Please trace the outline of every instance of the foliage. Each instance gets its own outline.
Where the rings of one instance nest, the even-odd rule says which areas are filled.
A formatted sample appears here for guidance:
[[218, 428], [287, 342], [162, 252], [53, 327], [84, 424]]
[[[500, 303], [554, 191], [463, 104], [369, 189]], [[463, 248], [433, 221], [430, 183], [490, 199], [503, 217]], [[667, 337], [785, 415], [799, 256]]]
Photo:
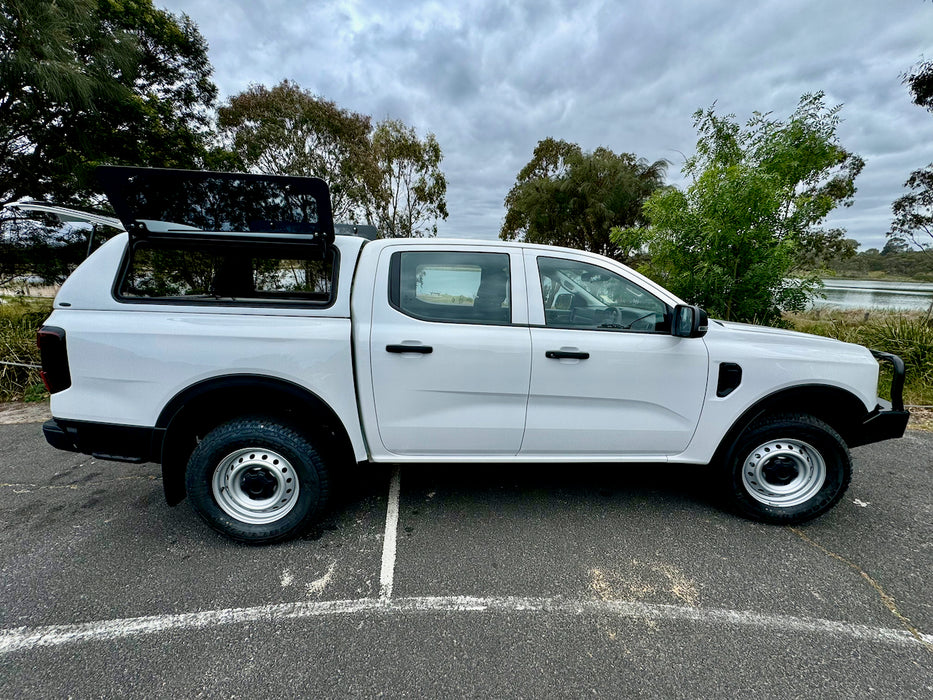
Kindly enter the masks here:
[[861, 278], [879, 278], [884, 277], [927, 282], [933, 282], [933, 256], [925, 252], [907, 249], [905, 244], [898, 245], [897, 239], [889, 239], [882, 251], [872, 248], [845, 259], [835, 259], [827, 262], [827, 270], [838, 276]]
[[372, 148], [379, 179], [378, 186], [372, 194], [367, 211], [367, 223], [376, 227], [384, 237], [412, 237], [433, 236], [437, 234], [437, 219], [447, 219], [446, 196], [446, 179], [440, 168], [442, 151], [434, 135], [429, 133], [424, 140], [419, 139], [414, 128], [408, 127], [398, 120], [386, 120], [378, 124], [372, 136]]
[[36, 393], [35, 385], [41, 386], [38, 370], [18, 365], [37, 365], [41, 362], [36, 344], [36, 332], [51, 310], [51, 300], [33, 300], [13, 298], [5, 303], [0, 303], [0, 361], [13, 364], [0, 364], [0, 401], [6, 401], [20, 399], [31, 393]]
[[500, 234], [502, 240], [523, 240], [533, 243], [560, 245], [595, 252], [624, 261], [629, 260], [638, 248], [638, 237], [609, 236], [613, 228], [628, 229], [643, 223], [642, 206], [648, 195], [662, 187], [668, 162], [662, 160], [651, 163], [630, 153], [616, 154], [609, 149], [601, 147], [592, 152], [585, 152], [576, 144], [547, 137], [538, 143], [528, 164], [519, 172], [515, 183], [505, 198], [507, 212]]
[[893, 240], [903, 240], [910, 241], [918, 248], [929, 252], [933, 256], [933, 195], [933, 162], [924, 168], [913, 171], [904, 185], [909, 192], [897, 199], [892, 205], [893, 219], [890, 230], [885, 234]]
[[[893, 219], [890, 230], [885, 234], [895, 240], [908, 240], [920, 249], [930, 250], [933, 243], [933, 162], [924, 168], [913, 171], [903, 185], [909, 192], [896, 200], [892, 205]], [[933, 112], [933, 61], [924, 61], [915, 66], [912, 71], [904, 76], [904, 83], [907, 84], [915, 104]]]
[[102, 161], [151, 166], [192, 166], [203, 156], [210, 109], [217, 91], [211, 82], [206, 43], [188, 17], [179, 18], [153, 7], [151, 0], [0, 0], [0, 205], [25, 197], [53, 199], [60, 203], [80, 203], [97, 191], [91, 177], [94, 166]]
[[880, 322], [867, 325], [864, 331], [865, 345], [899, 355], [904, 362], [908, 372], [915, 378], [927, 384], [933, 384], [933, 326], [927, 319], [902, 315], [891, 315], [882, 318]]
[[[686, 190], [667, 188], [654, 192], [643, 207], [651, 228], [635, 232], [646, 242], [651, 259], [644, 271], [684, 299], [705, 307], [711, 314], [728, 320], [773, 322], [780, 318], [780, 309], [802, 309], [819, 282], [815, 274], [802, 274], [802, 270], [822, 267], [826, 260], [854, 252], [842, 229], [821, 229], [822, 220], [838, 205], [850, 205], [855, 191], [854, 180], [865, 164], [861, 158], [841, 147], [836, 136], [840, 107], [825, 108], [823, 93], [803, 95], [794, 113], [784, 122], [758, 112], [741, 128], [733, 115], [719, 116], [711, 109], [694, 113], [698, 138], [696, 154], [687, 160], [683, 171], [693, 180]], [[631, 230], [618, 233], [616, 239], [634, 234]]]
[[367, 193], [375, 187], [377, 177], [369, 140], [371, 117], [340, 108], [333, 102], [313, 94], [286, 80], [270, 89], [258, 84], [232, 97], [219, 109], [218, 120], [221, 135], [242, 167], [253, 172], [284, 175], [315, 176], [324, 179], [330, 188], [335, 220], [357, 222], [362, 215]]
[[913, 98], [914, 103], [933, 112], [933, 61], [922, 61], [913, 67], [913, 69], [903, 77], [903, 82], [907, 84]]
[[[203, 161], [208, 137], [209, 111], [217, 92], [211, 81], [206, 44], [189, 17], [177, 17], [153, 7], [151, 0], [0, 0], [0, 206], [26, 197], [82, 206], [97, 199], [98, 188], [92, 174], [95, 166], [103, 162], [166, 167], [192, 167]], [[80, 260], [87, 248], [86, 232], [0, 211], [0, 279], [27, 273], [59, 280]]]
[[446, 219], [446, 180], [440, 169], [442, 151], [431, 133], [422, 142], [413, 129], [396, 120], [387, 120], [372, 128], [371, 117], [340, 108], [335, 103], [313, 94], [287, 80], [270, 89], [258, 84], [229, 99], [219, 111], [220, 136], [229, 151], [216, 151], [210, 155], [255, 172], [320, 177], [329, 184], [335, 220], [374, 225], [386, 237], [435, 235], [437, 218]]

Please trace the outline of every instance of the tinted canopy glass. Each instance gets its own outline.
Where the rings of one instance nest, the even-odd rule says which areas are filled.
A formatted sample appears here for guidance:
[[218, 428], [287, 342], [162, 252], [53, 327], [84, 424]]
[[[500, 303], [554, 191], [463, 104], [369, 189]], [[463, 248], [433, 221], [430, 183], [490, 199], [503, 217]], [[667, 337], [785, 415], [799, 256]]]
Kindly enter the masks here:
[[195, 231], [212, 232], [243, 232], [263, 234], [301, 234], [332, 239], [334, 231], [328, 186], [322, 179], [314, 178], [105, 166], [98, 169], [98, 176], [111, 203], [127, 230], [171, 232]]

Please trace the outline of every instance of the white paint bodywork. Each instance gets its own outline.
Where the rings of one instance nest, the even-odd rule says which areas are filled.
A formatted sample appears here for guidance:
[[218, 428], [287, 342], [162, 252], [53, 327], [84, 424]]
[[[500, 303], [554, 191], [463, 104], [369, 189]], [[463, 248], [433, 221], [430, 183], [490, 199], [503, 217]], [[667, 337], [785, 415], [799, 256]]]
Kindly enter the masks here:
[[[564, 257], [601, 266], [641, 286], [672, 307], [682, 301], [625, 266], [600, 256], [566, 249], [501, 242], [436, 240], [383, 240], [367, 243], [361, 238], [338, 236], [339, 266], [336, 302], [328, 308], [235, 307], [122, 302], [111, 293], [123, 259], [128, 237], [121, 233], [95, 253], [63, 284], [48, 324], [66, 329], [72, 387], [51, 397], [55, 418], [152, 427], [168, 402], [187, 388], [207, 379], [246, 374], [273, 377], [304, 387], [329, 405], [345, 426], [357, 459], [380, 462], [559, 461], [663, 462], [707, 463], [732, 424], [752, 405], [771, 394], [796, 385], [834, 386], [855, 395], [869, 411], [875, 408], [878, 366], [866, 348], [815, 336], [744, 325], [712, 322], [705, 338], [677, 338], [666, 334], [546, 328], [536, 262], [537, 256]], [[388, 305], [389, 258], [399, 250], [457, 250], [507, 253], [510, 257], [512, 326], [426, 322], [406, 315]], [[737, 362], [743, 369], [742, 384], [725, 399], [715, 396], [720, 363]], [[546, 350], [575, 348], [591, 353], [588, 360], [544, 359]], [[430, 344], [432, 354], [386, 353], [386, 344]]]

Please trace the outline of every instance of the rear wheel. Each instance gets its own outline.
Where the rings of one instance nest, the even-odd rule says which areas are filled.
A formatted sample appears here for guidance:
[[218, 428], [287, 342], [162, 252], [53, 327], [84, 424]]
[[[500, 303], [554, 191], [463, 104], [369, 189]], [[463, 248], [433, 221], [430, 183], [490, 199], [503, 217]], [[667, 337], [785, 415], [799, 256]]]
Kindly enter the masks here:
[[270, 419], [258, 418], [242, 418], [220, 425], [207, 434], [191, 455], [186, 472], [187, 491], [196, 512], [214, 529], [236, 540], [256, 544], [286, 540], [302, 533], [325, 508], [328, 496], [328, 476], [324, 463], [306, 436], [291, 427]]
[[792, 524], [815, 518], [828, 510], [840, 500], [851, 479], [852, 468], [851, 457], [843, 440], [829, 425], [808, 414], [778, 414], [761, 419], [745, 430], [730, 450], [726, 460], [727, 491], [732, 503], [739, 512], [754, 519], [781, 524]]

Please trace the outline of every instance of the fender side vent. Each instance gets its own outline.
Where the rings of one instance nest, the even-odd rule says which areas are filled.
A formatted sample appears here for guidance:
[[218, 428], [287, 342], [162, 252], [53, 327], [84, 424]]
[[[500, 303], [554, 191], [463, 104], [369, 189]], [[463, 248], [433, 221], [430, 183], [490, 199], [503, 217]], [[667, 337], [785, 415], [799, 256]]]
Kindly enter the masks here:
[[717, 390], [717, 397], [725, 397], [732, 393], [741, 383], [742, 377], [742, 369], [737, 363], [721, 363], [719, 369], [718, 383]]

